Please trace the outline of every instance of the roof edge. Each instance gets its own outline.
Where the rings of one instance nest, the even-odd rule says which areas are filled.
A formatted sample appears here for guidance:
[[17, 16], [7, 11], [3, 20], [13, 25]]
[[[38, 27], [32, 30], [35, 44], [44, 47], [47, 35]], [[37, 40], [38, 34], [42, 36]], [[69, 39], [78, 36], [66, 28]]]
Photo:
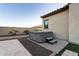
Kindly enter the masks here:
[[68, 3], [68, 4], [61, 8], [51, 12], [45, 15], [41, 16], [41, 18], [45, 18], [53, 15], [59, 13], [68, 9], [69, 9], [69, 4], [71, 3]]

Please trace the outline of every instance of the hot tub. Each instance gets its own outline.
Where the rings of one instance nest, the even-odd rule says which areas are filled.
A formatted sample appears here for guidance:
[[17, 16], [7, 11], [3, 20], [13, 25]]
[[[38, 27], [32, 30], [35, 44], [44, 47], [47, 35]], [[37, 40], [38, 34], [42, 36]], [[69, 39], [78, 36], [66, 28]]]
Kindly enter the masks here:
[[48, 37], [53, 37], [53, 32], [30, 32], [29, 35], [30, 39], [38, 42], [45, 42], [47, 40], [44, 40]]

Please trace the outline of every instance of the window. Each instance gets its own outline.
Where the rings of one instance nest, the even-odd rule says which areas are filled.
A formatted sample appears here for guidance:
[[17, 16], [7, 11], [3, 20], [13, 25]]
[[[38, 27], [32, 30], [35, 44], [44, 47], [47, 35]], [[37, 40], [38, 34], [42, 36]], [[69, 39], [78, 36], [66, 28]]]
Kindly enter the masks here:
[[44, 29], [48, 29], [48, 20], [44, 20]]

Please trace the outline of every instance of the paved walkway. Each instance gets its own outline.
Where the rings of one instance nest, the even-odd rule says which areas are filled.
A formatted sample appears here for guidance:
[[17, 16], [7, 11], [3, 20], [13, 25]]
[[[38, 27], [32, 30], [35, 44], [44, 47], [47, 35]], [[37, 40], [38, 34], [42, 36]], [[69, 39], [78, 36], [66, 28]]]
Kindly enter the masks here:
[[78, 53], [74, 52], [70, 50], [68, 50], [66, 49], [62, 55], [63, 56], [78, 56]]
[[28, 51], [28, 50], [24, 48], [22, 44], [16, 39], [12, 40], [10, 40], [0, 41], [0, 56], [31, 56], [31, 55]]
[[45, 48], [48, 49], [53, 52], [51, 55], [52, 56], [53, 56], [60, 52], [68, 43], [67, 41], [63, 40], [55, 39], [59, 42], [56, 44], [54, 44], [52, 45], [48, 43], [38, 43], [34, 41], [32, 42], [34, 42], [39, 45], [40, 45]]

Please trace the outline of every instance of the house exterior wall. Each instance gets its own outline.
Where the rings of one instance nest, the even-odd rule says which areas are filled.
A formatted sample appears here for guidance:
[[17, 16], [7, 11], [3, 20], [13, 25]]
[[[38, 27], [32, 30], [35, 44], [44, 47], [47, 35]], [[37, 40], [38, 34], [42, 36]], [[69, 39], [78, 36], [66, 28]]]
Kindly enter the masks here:
[[69, 41], [74, 43], [79, 44], [79, 4], [77, 3], [72, 3], [74, 4], [70, 4], [69, 7]]
[[[69, 33], [68, 29], [69, 31], [68, 25], [69, 11], [67, 10], [64, 11], [59, 13], [45, 18], [43, 18], [43, 30], [46, 30], [54, 32], [55, 37], [59, 39], [68, 40], [69, 38]], [[48, 29], [44, 29], [44, 20], [47, 20], [48, 18]]]

